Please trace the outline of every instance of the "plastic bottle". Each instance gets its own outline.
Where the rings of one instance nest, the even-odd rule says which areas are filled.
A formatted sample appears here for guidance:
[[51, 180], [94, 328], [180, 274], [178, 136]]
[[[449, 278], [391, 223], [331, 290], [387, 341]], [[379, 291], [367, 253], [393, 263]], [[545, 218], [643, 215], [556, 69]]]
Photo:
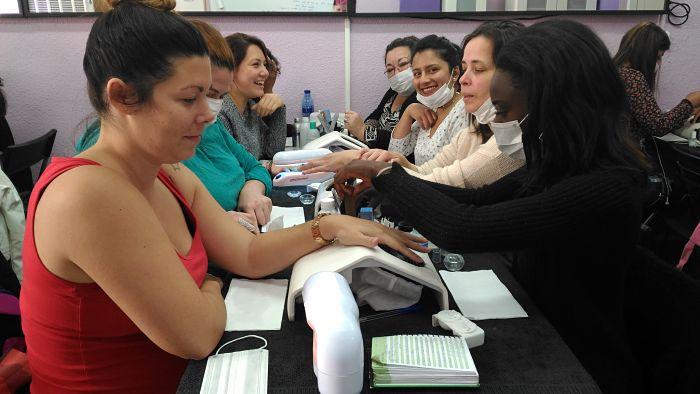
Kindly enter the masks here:
[[300, 132], [301, 128], [302, 120], [301, 118], [294, 118], [294, 128], [295, 132], [293, 136], [292, 137], [293, 146], [299, 150], [302, 146], [300, 140]]
[[320, 133], [316, 126], [316, 122], [312, 121], [311, 121], [309, 125], [308, 140], [308, 141], [312, 141], [320, 137]]
[[358, 216], [359, 218], [368, 220], [373, 221], [374, 219], [374, 213], [372, 208], [370, 207], [361, 207]]
[[698, 134], [700, 134], [700, 132], [696, 131], [691, 134], [691, 138], [689, 139], [688, 140], [688, 145], [689, 147], [693, 147], [695, 148], [700, 147], [700, 142], [698, 139]]
[[302, 107], [302, 116], [305, 117], [309, 117], [312, 112], [314, 112], [314, 105], [310, 90], [304, 90], [304, 94], [301, 107]]
[[308, 138], [310, 125], [309, 118], [307, 117], [303, 117], [300, 122], [298, 130], [299, 130], [299, 136], [298, 134], [299, 143], [298, 148], [302, 149], [306, 143], [310, 141]]
[[319, 213], [339, 214], [340, 213], [336, 202], [334, 198], [332, 197], [324, 197], [320, 202], [320, 206]]

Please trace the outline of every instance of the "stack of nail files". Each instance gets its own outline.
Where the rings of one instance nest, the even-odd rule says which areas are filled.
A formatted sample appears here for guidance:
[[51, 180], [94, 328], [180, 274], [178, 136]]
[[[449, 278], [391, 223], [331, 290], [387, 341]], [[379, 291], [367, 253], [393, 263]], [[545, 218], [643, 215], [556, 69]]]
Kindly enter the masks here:
[[397, 335], [385, 337], [376, 337], [372, 339], [371, 362], [372, 375], [370, 387], [383, 388], [422, 387], [479, 387], [479, 376], [472, 358], [465, 338], [448, 336], [426, 335]]

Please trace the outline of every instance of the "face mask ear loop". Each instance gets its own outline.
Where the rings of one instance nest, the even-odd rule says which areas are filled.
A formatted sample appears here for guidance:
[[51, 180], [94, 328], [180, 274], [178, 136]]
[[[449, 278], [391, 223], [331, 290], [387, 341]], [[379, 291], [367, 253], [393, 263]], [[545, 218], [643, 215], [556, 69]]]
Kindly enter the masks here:
[[215, 355], [218, 355], [221, 350], [226, 346], [237, 341], [247, 338], [251, 337], [261, 339], [264, 343], [264, 345], [257, 349], [262, 349], [266, 348], [268, 344], [266, 339], [262, 337], [255, 335], [245, 335], [247, 336], [240, 337], [227, 342], [221, 346], [219, 347], [215, 353]]

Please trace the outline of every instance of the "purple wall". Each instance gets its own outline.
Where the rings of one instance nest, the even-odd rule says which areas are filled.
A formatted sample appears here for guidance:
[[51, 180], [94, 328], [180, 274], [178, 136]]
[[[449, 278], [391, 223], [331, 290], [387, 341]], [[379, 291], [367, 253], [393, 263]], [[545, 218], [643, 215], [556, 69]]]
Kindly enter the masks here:
[[[92, 112], [86, 94], [86, 84], [82, 69], [82, 55], [93, 18], [52, 18], [8, 19], [0, 19], [0, 75], [5, 81], [5, 92], [9, 100], [8, 120], [19, 143], [37, 136], [52, 128], [59, 129], [54, 155], [69, 155], [73, 153], [72, 144], [79, 122]], [[225, 34], [240, 31], [260, 36], [282, 62], [283, 73], [278, 80], [276, 90], [286, 99], [289, 119], [298, 116], [303, 88], [312, 89], [316, 108], [344, 109], [344, 76], [343, 41], [344, 19], [339, 17], [208, 17], [203, 19], [219, 28]], [[420, 36], [432, 33], [442, 34], [459, 43], [463, 36], [476, 26], [477, 22], [424, 20], [404, 18], [357, 18], [351, 20], [351, 108], [366, 116], [375, 106], [389, 85], [382, 73], [384, 46], [395, 37], [413, 34]], [[671, 33], [672, 49], [665, 55], [661, 73], [659, 97], [661, 105], [666, 108], [676, 104], [691, 90], [700, 90], [700, 78], [697, 73], [697, 56], [692, 49], [700, 45], [700, 26], [692, 13], [690, 21], [681, 27], [669, 26], [664, 19], [662, 26]], [[589, 16], [575, 18], [591, 26], [614, 53], [623, 33], [640, 20], [660, 21], [657, 16]], [[700, 0], [691, 0], [692, 9], [700, 9]]]

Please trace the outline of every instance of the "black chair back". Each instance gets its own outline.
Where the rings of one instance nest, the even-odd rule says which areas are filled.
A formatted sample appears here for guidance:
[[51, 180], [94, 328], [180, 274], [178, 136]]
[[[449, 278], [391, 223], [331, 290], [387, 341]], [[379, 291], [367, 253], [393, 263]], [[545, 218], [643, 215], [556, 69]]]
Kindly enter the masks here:
[[694, 168], [693, 164], [700, 164], [700, 163], [688, 163], [688, 160], [680, 156], [679, 159], [676, 163], [681, 183], [685, 192], [682, 199], [687, 205], [694, 216], [695, 222], [700, 221], [700, 195], [700, 168]]
[[297, 148], [298, 144], [296, 130], [295, 126], [291, 124], [286, 124], [286, 137], [291, 137], [292, 139], [292, 146]]
[[0, 164], [3, 170], [13, 183], [23, 200], [28, 196], [32, 189], [34, 184], [31, 174], [31, 166], [37, 163], [41, 162], [40, 175], [47, 166], [50, 157], [57, 131], [56, 129], [52, 129], [47, 133], [35, 139], [19, 144], [11, 145], [5, 148], [0, 159]]
[[0, 151], [4, 151], [5, 148], [10, 145], [14, 145], [14, 140], [9, 124], [4, 116], [0, 116]]
[[628, 341], [642, 369], [645, 390], [650, 393], [674, 393], [697, 392], [700, 387], [700, 376], [697, 372], [700, 368], [700, 301], [700, 282], [691, 278], [668, 264], [644, 248], [637, 247], [634, 252], [634, 259], [628, 270], [625, 294], [625, 318]]

